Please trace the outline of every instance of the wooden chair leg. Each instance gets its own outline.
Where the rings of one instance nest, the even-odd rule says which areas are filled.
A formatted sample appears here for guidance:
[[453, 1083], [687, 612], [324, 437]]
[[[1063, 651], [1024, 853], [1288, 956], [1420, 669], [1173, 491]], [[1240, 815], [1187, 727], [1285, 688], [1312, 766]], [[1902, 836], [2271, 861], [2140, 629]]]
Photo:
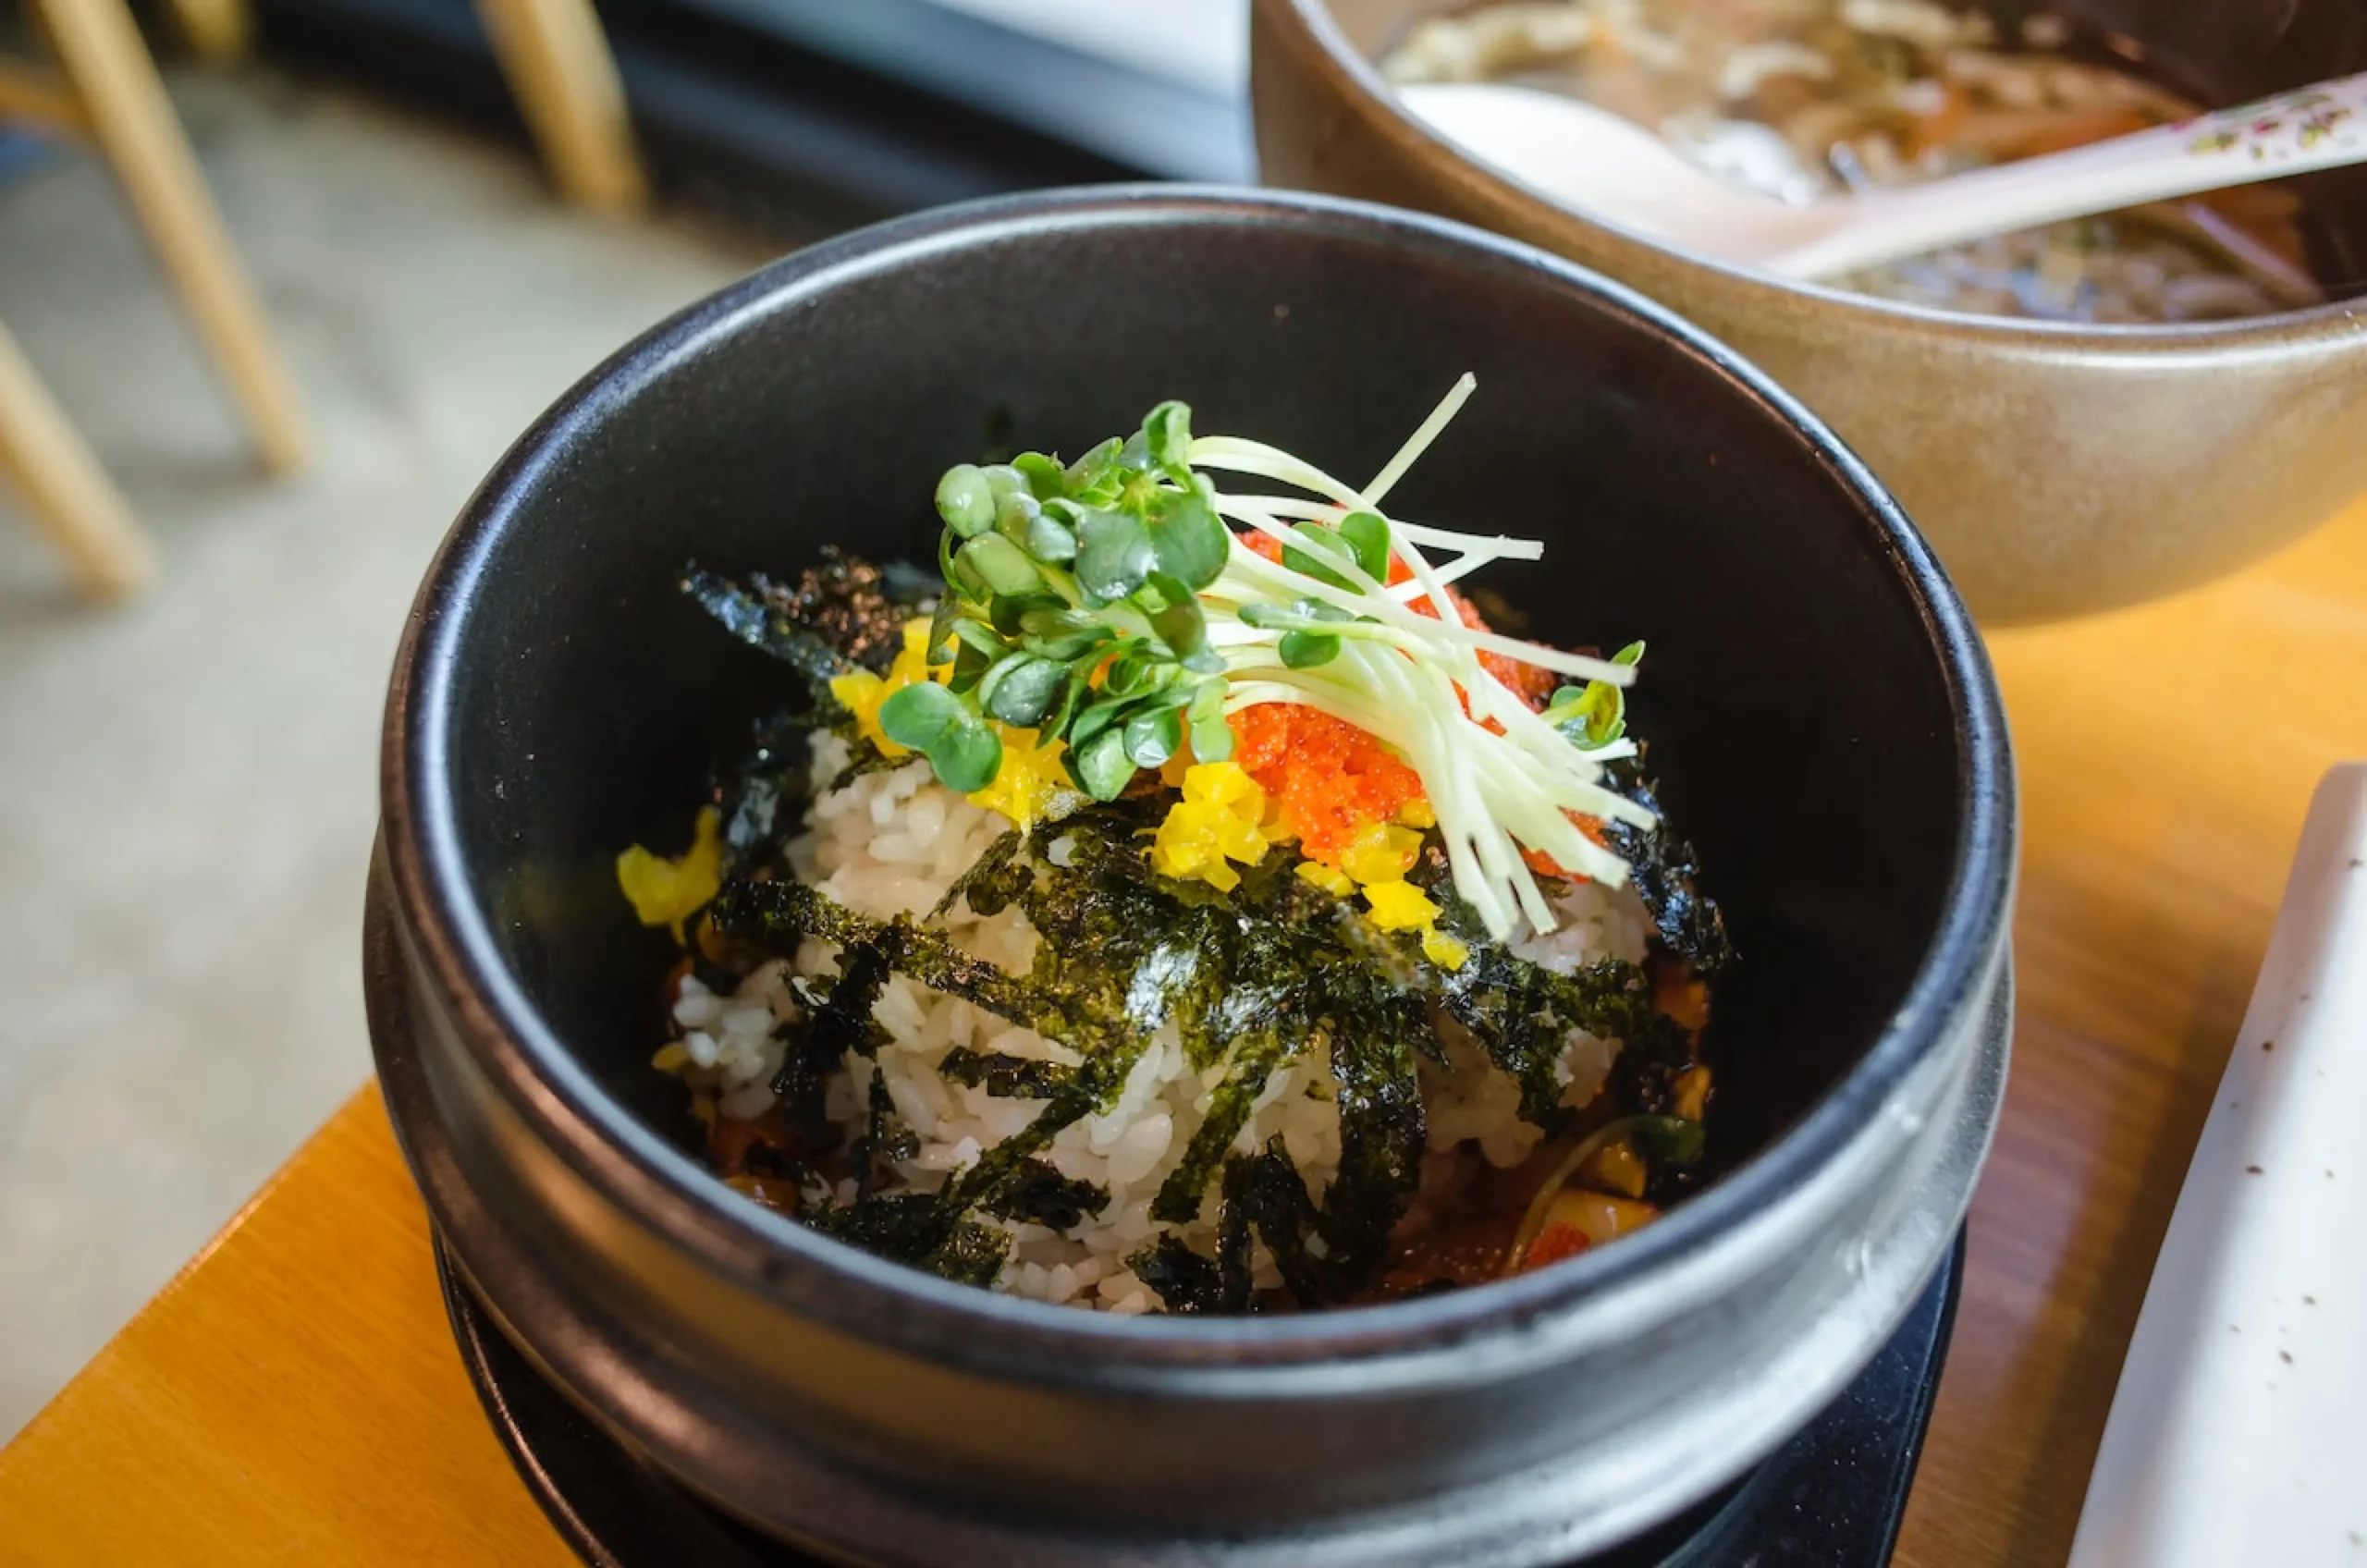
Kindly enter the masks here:
[[307, 447], [305, 429], [290, 379], [152, 61], [123, 0], [32, 0], [94, 140], [111, 163], [142, 226], [244, 415], [264, 463], [276, 471], [300, 465]]
[[615, 65], [591, 0], [477, 0], [478, 8], [508, 80], [559, 189], [571, 202], [599, 213], [625, 213], [642, 206], [646, 191]]
[[47, 72], [15, 60], [0, 58], [0, 116], [22, 120], [61, 135], [80, 138], [87, 135], [88, 128], [80, 104], [70, 91]]
[[47, 531], [67, 556], [80, 587], [93, 598], [111, 599], [129, 594], [146, 581], [153, 570], [153, 550], [126, 503], [4, 328], [0, 325], [0, 470], [15, 482], [34, 521]]
[[230, 64], [245, 58], [253, 35], [253, 16], [249, 0], [167, 0], [178, 33], [202, 58], [213, 64]]

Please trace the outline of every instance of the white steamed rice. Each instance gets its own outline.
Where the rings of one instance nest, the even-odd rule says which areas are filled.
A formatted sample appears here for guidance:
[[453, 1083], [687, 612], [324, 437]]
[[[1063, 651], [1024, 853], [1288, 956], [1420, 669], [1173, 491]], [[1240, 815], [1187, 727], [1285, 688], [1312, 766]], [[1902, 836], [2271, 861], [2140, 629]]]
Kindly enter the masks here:
[[[1172, 1024], [1156, 1034], [1112, 1107], [1060, 1132], [1043, 1156], [1066, 1177], [1105, 1186], [1110, 1204], [1069, 1231], [998, 1219], [1016, 1243], [995, 1289], [1048, 1302], [1137, 1314], [1160, 1304], [1124, 1261], [1163, 1231], [1207, 1253], [1215, 1245], [1216, 1202], [1187, 1226], [1153, 1221], [1149, 1206], [1207, 1114], [1224, 1065], [1194, 1073]], [[794, 875], [846, 906], [876, 920], [926, 912], [1011, 824], [935, 782], [925, 762], [869, 773], [816, 802], [788, 853]], [[876, 1060], [895, 1112], [919, 1143], [888, 1191], [933, 1191], [1039, 1114], [1042, 1101], [1000, 1097], [943, 1077], [938, 1066], [953, 1047], [1074, 1065], [1082, 1059], [1069, 1047], [899, 974], [888, 980], [872, 1014], [889, 1036]], [[726, 997], [686, 976], [673, 1009], [684, 1079], [725, 1118], [751, 1119], [769, 1109], [784, 1048], [776, 1027], [802, 1014], [793, 981], [836, 974], [836, 947], [809, 938], [791, 962], [764, 964]], [[1425, 1192], [1448, 1184], [1442, 1166], [1473, 1149], [1500, 1168], [1520, 1164], [1542, 1134], [1518, 1118], [1518, 1086], [1455, 1030], [1446, 1040], [1448, 1065], [1421, 1064], [1431, 1157]], [[1338, 1170], [1339, 1120], [1326, 1052], [1318, 1047], [1273, 1073], [1233, 1147], [1252, 1154], [1278, 1134], [1318, 1200]], [[1579, 882], [1555, 899], [1561, 928], [1515, 945], [1522, 956], [1564, 973], [1605, 957], [1641, 962], [1650, 925], [1634, 892]], [[958, 900], [941, 926], [955, 945], [1015, 974], [1031, 966], [1038, 935], [1016, 906], [982, 920]], [[1560, 1067], [1568, 1104], [1584, 1105], [1603, 1084], [1618, 1045], [1574, 1031]], [[851, 1138], [865, 1124], [872, 1063], [852, 1052], [828, 1087], [827, 1114]], [[815, 778], [834, 778], [849, 760], [843, 740], [823, 731], [813, 738]], [[1280, 1282], [1261, 1247], [1256, 1261], [1260, 1289]]]

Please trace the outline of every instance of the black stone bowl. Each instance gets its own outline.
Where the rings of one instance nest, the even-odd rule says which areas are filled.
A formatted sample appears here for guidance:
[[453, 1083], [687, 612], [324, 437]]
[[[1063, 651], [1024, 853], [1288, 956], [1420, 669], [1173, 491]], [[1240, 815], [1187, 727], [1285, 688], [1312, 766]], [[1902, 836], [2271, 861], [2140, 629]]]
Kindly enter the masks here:
[[[911, 218], [799, 252], [665, 323], [594, 373], [526, 434], [470, 503], [430, 571], [399, 655], [388, 704], [368, 962], [374, 1039], [398, 1131], [449, 1249], [508, 1335], [595, 1419], [678, 1479], [761, 1527], [829, 1555], [891, 1563], [1539, 1564], [1615, 1542], [1711, 1493], [1815, 1414], [1883, 1341], [1954, 1237], [1994, 1119], [2002, 1077], [2014, 813], [2006, 741], [1991, 673], [1956, 596], [1914, 530], [1849, 452], [1748, 364], [1638, 297], [1539, 252], [1450, 224], [1337, 201], [1169, 188], [1048, 194]], [[1721, 1180], [1637, 1237], [1505, 1284], [1356, 1311], [1253, 1319], [1112, 1318], [958, 1288], [856, 1253], [744, 1202], [702, 1170], [676, 1087], [649, 1068], [670, 943], [635, 925], [612, 879], [622, 845], [681, 840], [705, 773], [783, 693], [783, 672], [707, 624], [673, 589], [682, 560], [794, 571], [832, 541], [877, 557], [931, 559], [935, 475], [1006, 440], [1073, 452], [1171, 395], [1193, 403], [1197, 429], [1256, 434], [1350, 474], [1373, 471], [1464, 370], [1480, 391], [1394, 498], [1409, 515], [1543, 536], [1545, 562], [1490, 576], [1546, 641], [1652, 644], [1633, 712], [1674, 819], [1696, 842], [1742, 952], [1711, 1035]]]

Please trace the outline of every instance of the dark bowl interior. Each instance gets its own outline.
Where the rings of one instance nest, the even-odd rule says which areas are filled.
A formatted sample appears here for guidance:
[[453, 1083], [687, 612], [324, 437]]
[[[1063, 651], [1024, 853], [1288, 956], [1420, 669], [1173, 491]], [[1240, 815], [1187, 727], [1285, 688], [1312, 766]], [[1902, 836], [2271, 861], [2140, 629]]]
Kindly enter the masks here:
[[789, 259], [656, 332], [595, 374], [521, 444], [472, 506], [425, 596], [424, 664], [448, 671], [448, 702], [422, 709], [445, 743], [418, 747], [420, 790], [448, 793], [464, 891], [525, 998], [621, 1107], [686, 1147], [693, 1132], [673, 1083], [648, 1068], [670, 940], [636, 926], [612, 879], [623, 845], [681, 846], [709, 768], [739, 752], [753, 717], [788, 699], [786, 672], [707, 623], [673, 588], [682, 561], [794, 572], [829, 542], [880, 557], [933, 558], [932, 484], [943, 466], [1017, 443], [1073, 453], [1171, 395], [1192, 403], [1196, 430], [1257, 435], [1351, 475], [1373, 472], [1462, 371], [1477, 372], [1479, 393], [1393, 498], [1404, 516], [1542, 536], [1545, 562], [1482, 577], [1554, 643], [1651, 645], [1632, 710], [1676, 824], [1697, 842], [1744, 959], [1721, 1001], [1711, 1048], [1722, 1072], [1711, 1136], [1726, 1162], [1761, 1147], [1847, 1075], [1899, 1007], [1940, 927], [1978, 772], [1950, 660], [1970, 659], [1959, 610], [1921, 545], [1848, 456], [1711, 345], [1634, 297], [1530, 251], [1432, 221], [1317, 200], [1144, 192], [1068, 199], [914, 222]]

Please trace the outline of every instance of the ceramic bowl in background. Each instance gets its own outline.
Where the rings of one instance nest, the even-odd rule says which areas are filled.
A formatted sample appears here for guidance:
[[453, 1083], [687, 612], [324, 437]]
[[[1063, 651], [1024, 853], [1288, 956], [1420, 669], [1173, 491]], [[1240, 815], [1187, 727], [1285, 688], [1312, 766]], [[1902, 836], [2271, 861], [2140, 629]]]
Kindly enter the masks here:
[[[2296, 538], [2367, 489], [2367, 297], [2241, 323], [2098, 328], [1949, 314], [1746, 273], [1582, 216], [1470, 157], [1404, 112], [1371, 64], [1419, 17], [1458, 7], [1432, 0], [1252, 0], [1252, 83], [1263, 178], [1274, 185], [1344, 194], [1444, 214], [1539, 245], [1626, 282], [1729, 341], [1797, 394], [1866, 459], [1932, 541], [1975, 613], [1988, 625], [2043, 620], [2132, 603], [2209, 580]], [[2062, 14], [2138, 41], [2166, 80], [2215, 105], [2367, 68], [2367, 8], [2350, 0], [2061, 0]], [[2323, 276], [2367, 286], [2367, 168], [2312, 176], [2312, 246]]]

